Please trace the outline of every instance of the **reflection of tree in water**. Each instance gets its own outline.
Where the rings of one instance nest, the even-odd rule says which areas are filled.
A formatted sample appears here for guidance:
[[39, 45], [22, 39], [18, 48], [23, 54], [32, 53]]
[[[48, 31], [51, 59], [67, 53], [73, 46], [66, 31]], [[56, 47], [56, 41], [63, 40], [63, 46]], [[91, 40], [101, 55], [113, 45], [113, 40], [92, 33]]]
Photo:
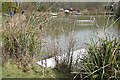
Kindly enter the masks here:
[[120, 21], [119, 19], [118, 28], [118, 36], [120, 39]]
[[[119, 20], [118, 29], [118, 34], [120, 39], [120, 18]], [[118, 4], [118, 8], [119, 18], [120, 16], [120, 0]]]

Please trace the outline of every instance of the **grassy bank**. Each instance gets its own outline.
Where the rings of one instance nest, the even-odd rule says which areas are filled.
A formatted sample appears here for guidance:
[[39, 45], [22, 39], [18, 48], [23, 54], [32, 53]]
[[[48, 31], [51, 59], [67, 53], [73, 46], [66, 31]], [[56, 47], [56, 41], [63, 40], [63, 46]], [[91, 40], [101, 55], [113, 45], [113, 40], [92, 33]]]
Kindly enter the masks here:
[[[47, 68], [43, 68], [39, 66], [34, 62], [36, 62], [42, 59], [40, 55], [45, 54], [47, 53], [43, 51], [40, 49], [43, 47], [47, 47], [45, 44], [48, 43], [44, 41], [44, 37], [46, 30], [50, 29], [45, 26], [43, 26], [42, 22], [44, 22], [44, 20], [38, 21], [40, 22], [34, 22], [38, 20], [39, 19], [34, 19], [35, 15], [33, 15], [29, 18], [27, 18], [23, 20], [24, 15], [18, 14], [17, 14], [12, 18], [10, 18], [10, 17], [5, 20], [6, 22], [3, 23], [4, 30], [2, 36], [2, 43], [3, 41], [2, 50], [2, 63], [3, 61], [2, 70], [2, 77], [5, 78], [60, 78], [71, 77], [71, 74], [68, 73], [60, 70]], [[59, 52], [56, 53], [56, 47], [54, 50], [50, 50], [52, 51], [48, 53], [54, 55], [55, 55]], [[49, 50], [52, 48], [48, 47], [48, 48]], [[56, 46], [52, 46], [53, 48]], [[63, 66], [62, 68], [64, 68]]]
[[[4, 73], [0, 74], [4, 78], [64, 78], [68, 77], [71, 78], [75, 78], [78, 76], [79, 79], [84, 79], [88, 78], [98, 80], [104, 80], [102, 79], [107, 78], [109, 79], [114, 78], [118, 79], [120, 74], [120, 68], [119, 70], [120, 65], [120, 61], [119, 57], [120, 57], [119, 53], [120, 45], [118, 38], [115, 38], [110, 36], [105, 33], [105, 38], [100, 39], [98, 35], [97, 37], [98, 41], [96, 42], [92, 37], [91, 40], [91, 44], [88, 44], [87, 48], [88, 54], [87, 56], [82, 59], [82, 61], [78, 62], [76, 60], [76, 65], [73, 65], [72, 62], [73, 54], [70, 54], [70, 52], [73, 52], [75, 47], [76, 41], [75, 34], [73, 33], [67, 35], [66, 44], [65, 42], [66, 47], [66, 51], [69, 55], [64, 58], [66, 58], [63, 64], [57, 65], [57, 68], [52, 69], [50, 68], [44, 68], [40, 66], [37, 65], [36, 62], [45, 59], [40, 55], [51, 55], [47, 57], [55, 56], [65, 51], [59, 46], [59, 42], [56, 41], [52, 43], [52, 38], [51, 41], [51, 45], [47, 44], [49, 41], [45, 40], [48, 35], [52, 35], [56, 37], [57, 37], [58, 34], [67, 33], [66, 31], [73, 31], [75, 24], [67, 18], [62, 18], [66, 20], [60, 22], [60, 20], [59, 19], [55, 19], [55, 20], [49, 17], [45, 17], [48, 15], [44, 13], [36, 17], [36, 11], [33, 11], [33, 13], [27, 14], [17, 14], [11, 18], [12, 17], [7, 17], [3, 24], [3, 28], [2, 41], [2, 63], [3, 61], [2, 68], [2, 72]], [[78, 64], [77, 69], [76, 69], [78, 73], [75, 77], [71, 74], [69, 73], [73, 70], [73, 66], [75, 66]], [[60, 25], [64, 23], [65, 24], [64, 26]], [[65, 26], [70, 26], [68, 27]], [[43, 50], [45, 49], [46, 51]]]
[[43, 68], [34, 63], [33, 65], [28, 66], [24, 67], [17, 64], [15, 61], [10, 60], [4, 64], [2, 69], [3, 71], [2, 75], [4, 75], [1, 77], [6, 78], [64, 78], [69, 75], [66, 75], [66, 73], [59, 72], [58, 70], [54, 69], [47, 68]]

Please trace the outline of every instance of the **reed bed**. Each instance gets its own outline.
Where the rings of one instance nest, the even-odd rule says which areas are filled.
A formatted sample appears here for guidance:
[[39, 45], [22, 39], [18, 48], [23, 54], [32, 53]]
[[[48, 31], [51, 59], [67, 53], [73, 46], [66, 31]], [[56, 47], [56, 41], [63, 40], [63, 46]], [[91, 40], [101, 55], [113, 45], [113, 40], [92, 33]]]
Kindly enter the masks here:
[[[70, 28], [66, 29], [66, 27], [61, 28], [61, 25], [59, 25], [63, 23], [55, 24], [57, 22], [51, 21], [55, 19], [53, 19], [50, 21], [48, 17], [48, 19], [44, 19], [47, 14], [47, 12], [42, 13], [38, 15], [36, 15], [37, 11], [33, 11], [33, 13], [31, 14], [27, 14], [25, 18], [25, 16], [21, 14], [17, 14], [13, 17], [11, 18], [7, 18], [5, 22], [3, 23], [2, 42], [2, 62], [5, 63], [11, 59], [14, 61], [18, 63], [18, 67], [22, 66], [23, 71], [26, 72], [28, 71], [28, 66], [34, 65], [32, 63], [42, 59], [39, 55], [45, 53], [45, 51], [42, 51], [42, 47], [47, 48], [49, 54], [53, 56], [55, 56], [61, 54], [65, 51], [61, 49], [59, 45], [59, 42], [56, 41], [54, 44], [49, 47], [50, 46], [45, 46], [47, 45], [47, 41], [44, 40], [45, 35], [49, 35], [47, 34], [53, 35], [56, 37], [59, 31], [60, 33], [65, 32], [67, 31], [65, 30], [74, 31], [75, 24], [71, 22], [68, 21], [66, 25], [66, 26], [70, 24], [71, 24]], [[98, 37], [98, 41], [96, 42], [92, 37], [91, 40], [91, 44], [88, 44], [88, 54], [83, 60], [79, 62], [81, 66], [80, 69], [81, 70], [79, 74], [81, 79], [87, 79], [85, 78], [96, 79], [100, 80], [103, 79], [120, 78], [120, 58], [119, 60], [120, 54], [120, 46], [119, 39], [115, 37], [111, 37], [111, 36], [104, 34], [106, 35], [104, 39]], [[75, 47], [76, 41], [75, 34], [69, 34], [71, 35], [66, 35], [68, 36], [68, 40], [66, 42], [67, 48], [66, 46], [68, 55], [66, 59], [62, 64], [56, 66], [61, 70], [59, 71], [63, 70], [63, 67], [65, 67], [69, 72], [72, 71], [72, 67], [75, 65], [72, 65], [72, 60], [73, 52]], [[35, 70], [36, 71], [39, 73], [43, 71], [43, 74], [45, 73], [44, 69], [39, 71]], [[53, 6], [55, 5], [54, 3], [48, 10]], [[50, 30], [50, 25], [52, 25], [52, 27]], [[39, 7], [39, 5], [35, 6], [38, 7]], [[71, 56], [70, 53], [70, 52], [72, 52]], [[75, 75], [74, 80], [76, 77]], [[33, 66], [32, 69], [34, 69]], [[57, 29], [56, 27], [57, 25]]]
[[[95, 79], [99, 80], [114, 79], [118, 79], [120, 78], [119, 74], [120, 76], [120, 58], [119, 60], [120, 54], [120, 46], [119, 39], [115, 37], [111, 37], [108, 35], [104, 38], [99, 38], [98, 36], [98, 41], [96, 41], [92, 38], [91, 37], [91, 42], [92, 43], [88, 44], [88, 53], [87, 57], [86, 57], [81, 61], [82, 65], [80, 69], [81, 69], [80, 75], [82, 75], [81, 78], [84, 79], [92, 79], [97, 80]], [[74, 79], [76, 77], [75, 75]]]

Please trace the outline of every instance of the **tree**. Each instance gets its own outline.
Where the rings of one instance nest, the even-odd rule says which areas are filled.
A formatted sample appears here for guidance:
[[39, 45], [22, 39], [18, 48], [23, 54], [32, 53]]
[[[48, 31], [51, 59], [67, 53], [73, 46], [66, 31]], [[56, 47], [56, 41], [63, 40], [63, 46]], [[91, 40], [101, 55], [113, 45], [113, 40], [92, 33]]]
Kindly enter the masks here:
[[17, 13], [19, 10], [19, 6], [15, 4], [17, 3], [13, 2], [3, 2], [2, 5], [2, 11], [3, 13], [7, 13], [11, 10], [13, 9], [16, 10]]

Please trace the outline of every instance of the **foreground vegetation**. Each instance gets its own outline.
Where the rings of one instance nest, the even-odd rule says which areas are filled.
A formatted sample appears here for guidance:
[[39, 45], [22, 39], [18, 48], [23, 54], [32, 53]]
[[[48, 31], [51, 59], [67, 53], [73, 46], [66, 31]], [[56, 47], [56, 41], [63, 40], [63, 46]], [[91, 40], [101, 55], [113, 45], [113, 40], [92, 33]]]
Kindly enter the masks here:
[[[40, 57], [42, 56], [39, 55], [45, 54], [47, 53], [41, 50], [45, 45], [47, 43], [43, 40], [46, 32], [46, 25], [45, 28], [44, 25], [48, 21], [44, 19], [44, 13], [40, 16], [42, 17], [36, 18], [35, 12], [36, 14], [36, 11], [33, 11], [32, 15], [31, 13], [26, 16], [26, 18], [25, 19], [24, 15], [18, 14], [11, 18], [9, 17], [5, 18], [5, 20], [3, 23], [2, 40], [2, 62], [3, 62], [2, 66], [3, 78], [27, 78], [29, 77], [34, 78], [32, 77], [39, 78], [62, 78], [66, 77], [66, 72], [57, 71], [57, 69], [52, 69], [40, 67], [35, 63], [39, 60], [45, 59]], [[50, 49], [50, 47], [48, 48], [49, 50], [47, 51], [50, 51], [48, 55], [50, 54], [55, 55], [59, 52], [56, 52], [56, 48], [53, 50]], [[69, 73], [68, 76], [70, 75]], [[44, 29], [42, 28], [44, 27]], [[55, 47], [54, 45], [53, 47]]]
[[[58, 69], [43, 68], [35, 64], [34, 61], [31, 61], [27, 64], [26, 65], [20, 64], [13, 59], [8, 59], [8, 61], [4, 63], [2, 67], [3, 67], [3, 77], [8, 78], [23, 78], [21, 77], [27, 78], [31, 77], [32, 78], [64, 78], [66, 77], [75, 79], [78, 78], [86, 79], [87, 78], [94, 80], [98, 79], [114, 79], [112, 78], [119, 79], [120, 77], [120, 58], [119, 60], [120, 54], [119, 55], [120, 44], [118, 38], [108, 37], [106, 35], [106, 39], [103, 39], [99, 38], [99, 39], [96, 43], [91, 37], [91, 44], [88, 44], [88, 56], [84, 57], [84, 59], [79, 62], [80, 64], [80, 66], [78, 66], [80, 70], [79, 70], [80, 72], [76, 75], [74, 76], [67, 71], [66, 72], [58, 70]], [[64, 67], [61, 68], [65, 68], [65, 65]], [[32, 60], [34, 60], [33, 58]]]
[[[88, 72], [88, 75], [84, 77], [84, 79], [86, 78], [95, 79], [93, 80], [109, 79], [113, 78], [118, 79], [120, 78], [120, 58], [119, 60], [120, 54], [120, 50], [119, 52], [120, 46], [119, 40], [118, 38], [108, 37], [108, 34], [105, 39], [98, 38], [100, 39], [96, 42], [95, 42], [92, 37], [91, 42], [91, 44], [88, 44], [88, 56], [84, 59], [82, 63], [83, 63], [83, 65], [81, 69], [83, 69], [83, 71]], [[80, 73], [82, 74], [81, 71]]]
[[[97, 36], [98, 40], [97, 42], [92, 39], [94, 38], [91, 38], [91, 44], [88, 44], [87, 50], [88, 54], [84, 59], [79, 62], [77, 71], [79, 72], [78, 74], [74, 76], [69, 72], [73, 71], [73, 66], [72, 64], [68, 65], [69, 61], [64, 61], [67, 62], [67, 63], [63, 63], [59, 65], [54, 69], [46, 68], [41, 67], [36, 64], [36, 61], [45, 59], [41, 57], [41, 54], [47, 54], [46, 52], [41, 50], [43, 47], [47, 48], [48, 52], [50, 55], [49, 57], [53, 56], [58, 55], [61, 51], [57, 42], [51, 47], [46, 46], [47, 42], [44, 39], [46, 33], [50, 33], [53, 35], [57, 35], [57, 30], [60, 31], [60, 27], [58, 27], [58, 29], [53, 28], [56, 26], [51, 26], [53, 27], [50, 31], [49, 24], [48, 26], [49, 20], [44, 20], [45, 13], [41, 14], [41, 17], [36, 17], [36, 15], [35, 15], [37, 11], [33, 11], [33, 13], [27, 15], [25, 19], [24, 16], [20, 14], [16, 14], [13, 18], [7, 18], [3, 24], [2, 45], [2, 60], [3, 64], [2, 65], [3, 74], [3, 78], [66, 78], [66, 77], [75, 79], [80, 78], [84, 79], [88, 78], [92, 80], [98, 80], [115, 78], [118, 79], [120, 78], [120, 58], [119, 60], [120, 54], [120, 50], [119, 52], [120, 47], [120, 43], [118, 38], [109, 36], [105, 32], [105, 37], [106, 38], [102, 39]], [[68, 54], [72, 51], [74, 50], [75, 44], [75, 40], [74, 35], [70, 35], [69, 37], [70, 37], [66, 44], [68, 44], [67, 47]], [[72, 56], [67, 55], [70, 59], [70, 63], [72, 63], [72, 58]], [[65, 30], [65, 27], [62, 29]], [[39, 7], [39, 5], [36, 6]], [[51, 25], [53, 25], [52, 22]]]
[[27, 66], [25, 67], [18, 65], [15, 61], [11, 60], [10, 60], [4, 64], [2, 69], [3, 71], [2, 75], [4, 75], [1, 77], [6, 78], [65, 78], [66, 74], [67, 73], [62, 73], [58, 71], [55, 69], [45, 68], [45, 69], [39, 66], [35, 63], [32, 65]]

